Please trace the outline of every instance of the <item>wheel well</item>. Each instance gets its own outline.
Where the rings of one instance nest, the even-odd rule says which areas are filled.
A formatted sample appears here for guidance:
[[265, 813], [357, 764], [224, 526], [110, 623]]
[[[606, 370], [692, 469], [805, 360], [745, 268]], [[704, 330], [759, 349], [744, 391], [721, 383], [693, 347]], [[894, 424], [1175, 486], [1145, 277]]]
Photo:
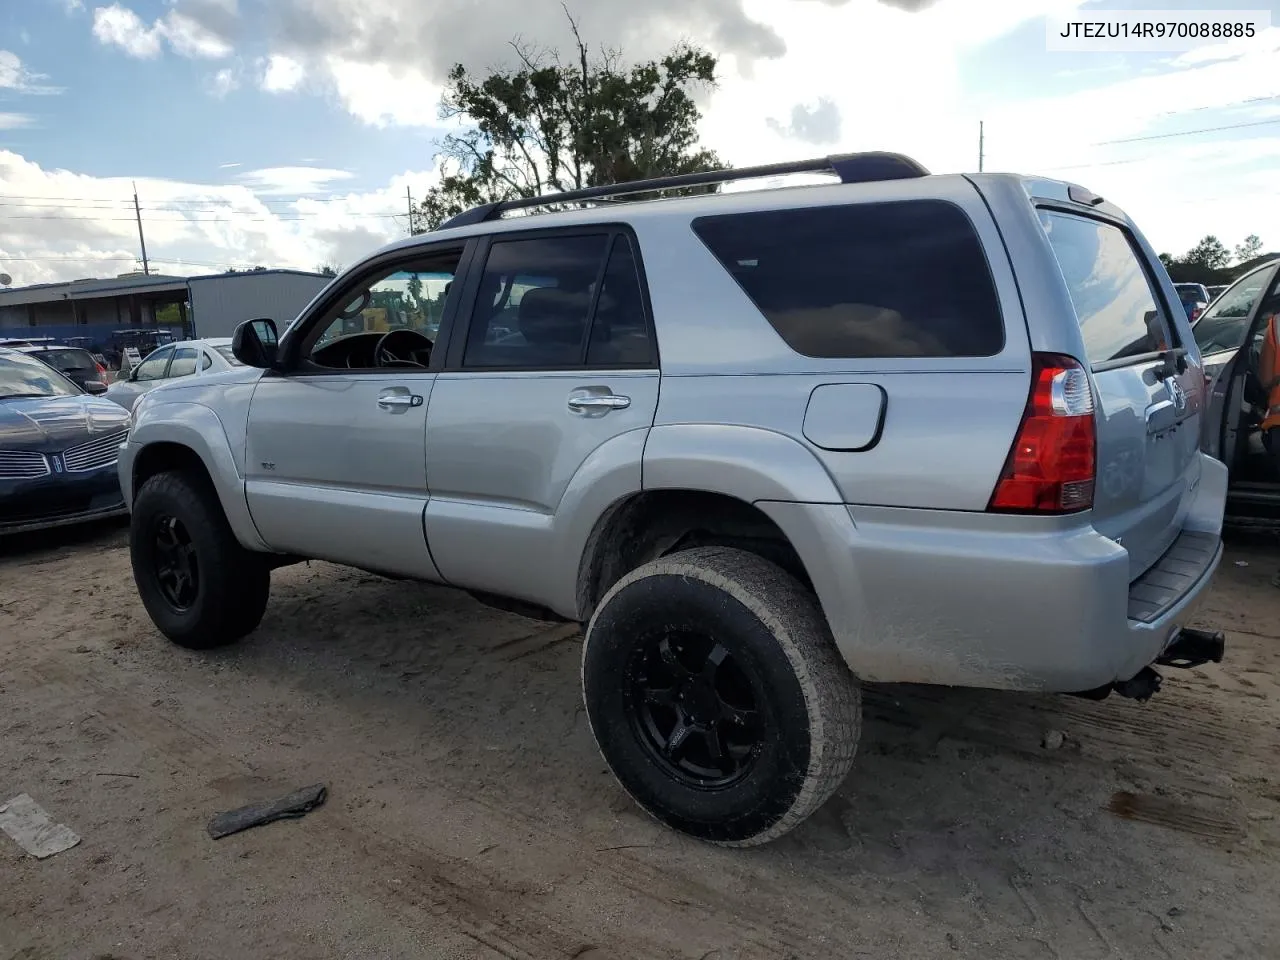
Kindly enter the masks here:
[[212, 485], [212, 480], [207, 468], [197, 453], [182, 444], [170, 442], [161, 442], [147, 445], [139, 453], [133, 465], [133, 482], [132, 491], [135, 498], [139, 489], [149, 478], [164, 472], [182, 470], [191, 472], [203, 478]]
[[701, 546], [731, 546], [754, 553], [781, 566], [811, 591], [813, 586], [799, 556], [780, 528], [756, 506], [729, 496], [698, 491], [674, 490], [641, 492], [613, 506], [598, 522], [585, 549], [578, 580], [578, 608], [585, 623], [602, 597], [621, 578], [644, 563], [676, 551]]

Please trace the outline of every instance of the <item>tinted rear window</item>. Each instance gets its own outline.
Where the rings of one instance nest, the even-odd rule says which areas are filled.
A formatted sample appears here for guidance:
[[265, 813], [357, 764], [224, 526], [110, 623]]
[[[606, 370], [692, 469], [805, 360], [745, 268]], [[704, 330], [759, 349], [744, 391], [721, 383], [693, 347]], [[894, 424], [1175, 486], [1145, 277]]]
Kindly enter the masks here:
[[57, 369], [63, 372], [71, 372], [92, 371], [96, 370], [96, 364], [91, 354], [86, 351], [77, 349], [69, 349], [67, 350], [55, 350], [41, 351], [34, 354]]
[[1092, 365], [1169, 349], [1171, 335], [1148, 276], [1127, 234], [1115, 225], [1062, 213], [1040, 210], [1040, 218], [1062, 272], [1082, 332], [1086, 356]]
[[692, 228], [784, 340], [797, 353], [821, 358], [978, 357], [998, 354], [1004, 345], [1004, 330], [997, 296], [982, 246], [967, 216], [956, 206], [940, 200], [915, 200], [747, 213], [698, 218]]

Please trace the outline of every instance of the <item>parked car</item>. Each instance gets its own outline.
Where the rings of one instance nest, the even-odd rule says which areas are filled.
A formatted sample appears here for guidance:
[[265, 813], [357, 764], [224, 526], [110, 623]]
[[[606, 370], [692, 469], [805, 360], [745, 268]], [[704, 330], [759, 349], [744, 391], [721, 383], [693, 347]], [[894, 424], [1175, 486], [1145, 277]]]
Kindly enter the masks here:
[[[233, 341], [243, 368], [166, 384], [143, 397], [119, 470], [131, 511], [131, 556], [139, 596], [157, 628], [178, 645], [208, 649], [252, 632], [267, 606], [272, 568], [310, 557], [461, 588], [494, 605], [586, 624], [581, 669], [587, 718], [608, 766], [641, 806], [672, 827], [708, 841], [737, 846], [762, 843], [788, 831], [820, 806], [850, 770], [860, 730], [860, 680], [1147, 698], [1160, 687], [1155, 663], [1183, 668], [1223, 657], [1223, 635], [1180, 626], [1218, 564], [1227, 469], [1198, 449], [1206, 382], [1191, 330], [1156, 253], [1120, 209], [1074, 184], [1008, 175], [933, 175], [898, 154], [863, 154], [599, 188], [475, 208], [431, 233], [381, 249], [336, 280], [280, 335], [270, 319], [242, 323]], [[350, 317], [426, 276], [453, 279], [435, 339], [415, 329], [340, 334]], [[836, 175], [832, 184], [589, 206], [605, 196], [817, 171]], [[528, 218], [503, 214], [570, 202], [580, 208]]]
[[1174, 285], [1180, 300], [1189, 320], [1194, 322], [1207, 306], [1211, 298], [1206, 287], [1198, 283], [1179, 283]]
[[212, 339], [184, 341], [160, 347], [148, 355], [123, 378], [111, 383], [105, 395], [127, 409], [132, 409], [139, 397], [158, 386], [176, 379], [188, 377], [201, 378], [224, 372], [240, 365], [232, 352], [230, 338], [210, 338]]
[[1227, 289], [1228, 285], [1213, 285], [1206, 287], [1207, 294], [1209, 299], [1209, 303], [1211, 303]]
[[67, 377], [29, 353], [0, 347], [0, 534], [40, 529], [125, 514], [126, 506], [120, 489], [116, 464], [119, 451], [127, 436], [131, 419], [128, 412], [102, 398], [88, 394]]
[[84, 349], [54, 344], [18, 346], [14, 348], [38, 359], [52, 366], [87, 392], [98, 394], [106, 392], [108, 387], [109, 374], [104, 365], [98, 362], [90, 352]]

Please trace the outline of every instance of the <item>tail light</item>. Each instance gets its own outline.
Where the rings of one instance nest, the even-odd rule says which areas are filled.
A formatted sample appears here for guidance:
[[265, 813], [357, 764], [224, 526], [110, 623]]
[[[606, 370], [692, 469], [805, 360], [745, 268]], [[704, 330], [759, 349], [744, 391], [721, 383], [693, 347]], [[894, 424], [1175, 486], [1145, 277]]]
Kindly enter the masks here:
[[1078, 361], [1068, 356], [1034, 353], [1031, 392], [1018, 432], [987, 509], [994, 512], [1060, 514], [1084, 510], [1092, 507], [1096, 470], [1096, 429], [1093, 396], [1087, 373]]
[[1189, 319], [1192, 323], [1193, 322], [1198, 319], [1199, 315], [1203, 312], [1203, 307], [1198, 306], [1194, 307], [1193, 306]]
[[107, 376], [108, 372], [104, 366], [95, 360], [95, 365], [99, 378], [105, 380]]

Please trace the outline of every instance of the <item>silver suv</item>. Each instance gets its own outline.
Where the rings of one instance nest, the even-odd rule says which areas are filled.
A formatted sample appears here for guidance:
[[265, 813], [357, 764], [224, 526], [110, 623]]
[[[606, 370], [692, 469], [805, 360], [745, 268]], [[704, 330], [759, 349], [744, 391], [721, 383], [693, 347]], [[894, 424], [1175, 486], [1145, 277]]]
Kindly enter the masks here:
[[[179, 645], [204, 649], [252, 632], [267, 605], [271, 568], [308, 557], [454, 586], [527, 614], [586, 623], [581, 673], [589, 722], [606, 761], [635, 800], [668, 825], [710, 842], [748, 846], [782, 835], [819, 807], [850, 770], [860, 729], [860, 680], [1147, 698], [1160, 684], [1153, 663], [1188, 666], [1222, 658], [1223, 636], [1178, 627], [1218, 563], [1227, 471], [1197, 448], [1206, 381], [1178, 295], [1152, 249], [1119, 209], [1075, 185], [1007, 175], [935, 176], [899, 154], [862, 154], [614, 186], [475, 208], [432, 233], [384, 248], [331, 282], [278, 339], [271, 320], [242, 323], [233, 349], [246, 368], [160, 387], [141, 399], [119, 473], [132, 512], [131, 559], [140, 596], [158, 628]], [[822, 171], [831, 184], [706, 193], [712, 183]]]

